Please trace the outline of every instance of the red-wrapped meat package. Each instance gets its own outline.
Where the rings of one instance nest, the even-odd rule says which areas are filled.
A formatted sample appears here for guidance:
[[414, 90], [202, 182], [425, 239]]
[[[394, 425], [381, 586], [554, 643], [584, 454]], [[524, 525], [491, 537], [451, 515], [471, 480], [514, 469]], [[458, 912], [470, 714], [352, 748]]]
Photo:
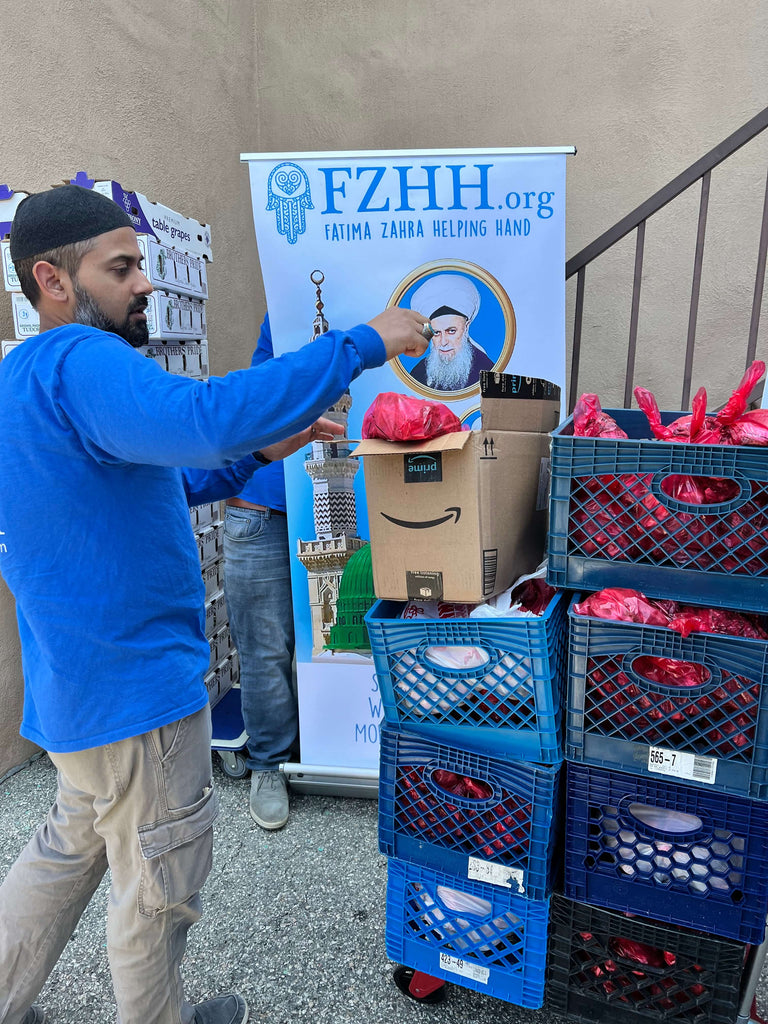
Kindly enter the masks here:
[[676, 608], [673, 602], [648, 600], [641, 592], [623, 588], [609, 588], [589, 596], [581, 602], [573, 605], [574, 614], [596, 617], [609, 620], [631, 622], [659, 626], [668, 626], [670, 619], [670, 608]]
[[768, 409], [746, 411], [749, 395], [765, 371], [765, 364], [761, 361], [755, 361], [749, 367], [736, 390], [729, 401], [717, 415], [717, 419], [730, 444], [768, 445]]
[[461, 776], [445, 769], [437, 769], [433, 772], [432, 777], [435, 783], [453, 795], [481, 800], [486, 800], [494, 794], [492, 788], [487, 782], [467, 776]]
[[510, 597], [510, 606], [519, 603], [523, 609], [537, 615], [541, 615], [557, 591], [540, 577], [534, 577], [526, 580], [512, 590]]
[[747, 405], [750, 394], [764, 373], [766, 364], [756, 359], [750, 366], [723, 409], [714, 416], [706, 416], [706, 391], [701, 387], [692, 402], [692, 415], [680, 417], [672, 423], [664, 425], [654, 396], [647, 389], [638, 386], [634, 390], [635, 397], [641, 410], [647, 415], [654, 438], [669, 441], [679, 441], [700, 444], [741, 444], [768, 445], [768, 409], [747, 411]]
[[634, 961], [638, 964], [661, 968], [667, 967], [675, 964], [676, 958], [674, 954], [637, 941], [619, 937], [609, 940], [609, 948], [613, 955]]
[[755, 639], [768, 639], [768, 633], [755, 617], [729, 610], [687, 607], [673, 614], [669, 626], [686, 637], [694, 632], [721, 633]]
[[645, 413], [654, 437], [661, 440], [676, 442], [703, 443], [722, 443], [722, 431], [715, 419], [706, 415], [707, 396], [704, 387], [698, 390], [692, 402], [692, 414], [681, 417], [666, 425], [662, 424], [658, 405], [652, 393], [645, 388], [638, 386], [633, 390], [640, 410]]
[[763, 621], [755, 615], [724, 609], [703, 608], [683, 605], [671, 600], [649, 599], [638, 591], [620, 588], [609, 588], [593, 594], [573, 606], [574, 614], [618, 621], [624, 621], [671, 628], [686, 637], [694, 632], [708, 632], [768, 640], [768, 632]]
[[395, 441], [419, 441], [462, 430], [461, 421], [445, 404], [401, 394], [388, 392], [379, 394], [366, 411], [362, 427], [362, 439], [378, 438]]
[[633, 667], [638, 674], [650, 682], [667, 686], [688, 687], [700, 686], [709, 682], [711, 675], [710, 671], [702, 664], [674, 659], [644, 655], [634, 660]]
[[573, 424], [574, 436], [612, 438], [627, 438], [627, 434], [618, 426], [613, 418], [603, 412], [597, 394], [586, 393], [581, 395], [574, 409], [573, 418]]

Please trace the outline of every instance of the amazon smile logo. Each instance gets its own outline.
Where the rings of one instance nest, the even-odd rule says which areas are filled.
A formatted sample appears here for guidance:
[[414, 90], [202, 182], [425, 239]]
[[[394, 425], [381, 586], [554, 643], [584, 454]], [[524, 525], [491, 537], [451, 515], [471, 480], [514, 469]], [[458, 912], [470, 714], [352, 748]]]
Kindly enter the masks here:
[[461, 515], [461, 507], [449, 507], [445, 509], [447, 515], [428, 521], [409, 521], [396, 518], [381, 512], [382, 517], [393, 524], [406, 529], [425, 529], [435, 527], [454, 519], [454, 523], [458, 523]]

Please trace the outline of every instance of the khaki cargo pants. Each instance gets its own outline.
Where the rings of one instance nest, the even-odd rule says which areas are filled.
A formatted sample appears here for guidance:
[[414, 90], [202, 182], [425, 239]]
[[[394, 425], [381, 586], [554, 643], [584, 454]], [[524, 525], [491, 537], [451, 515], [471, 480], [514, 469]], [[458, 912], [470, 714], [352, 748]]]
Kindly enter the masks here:
[[187, 929], [201, 917], [199, 892], [211, 868], [213, 826], [218, 804], [211, 785], [211, 713], [208, 705], [198, 713], [140, 736], [81, 752], [49, 755], [58, 770], [58, 793], [47, 820], [25, 848], [0, 887], [0, 1023], [18, 1024], [37, 996], [109, 865], [111, 875], [107, 927], [108, 955], [121, 1024], [191, 1024], [193, 1008], [184, 998], [179, 968], [185, 950]]

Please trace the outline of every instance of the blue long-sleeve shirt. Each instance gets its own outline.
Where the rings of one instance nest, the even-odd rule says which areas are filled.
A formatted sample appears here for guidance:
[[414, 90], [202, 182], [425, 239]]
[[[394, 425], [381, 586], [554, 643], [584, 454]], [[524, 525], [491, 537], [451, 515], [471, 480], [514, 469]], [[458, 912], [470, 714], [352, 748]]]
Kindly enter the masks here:
[[[283, 462], [277, 461], [265, 467], [249, 479], [239, 496], [245, 500], [277, 510], [286, 511], [286, 501]], [[250, 367], [258, 366], [273, 358], [273, 348], [269, 318], [267, 313], [262, 324], [257, 346], [253, 354]]]
[[233, 467], [228, 477], [218, 479], [231, 494], [236, 474], [250, 471], [249, 453], [302, 430], [335, 401], [364, 368], [383, 364], [387, 355], [378, 333], [364, 325], [347, 332], [333, 331], [304, 348], [270, 360], [267, 364], [203, 382], [169, 374], [114, 335], [74, 324], [47, 331], [17, 347], [0, 363], [0, 570], [16, 600], [25, 683], [22, 735], [53, 752], [84, 749], [136, 735], [199, 710], [208, 699], [203, 680], [210, 656], [204, 632], [204, 587], [187, 505], [225, 496], [214, 477], [193, 472]]

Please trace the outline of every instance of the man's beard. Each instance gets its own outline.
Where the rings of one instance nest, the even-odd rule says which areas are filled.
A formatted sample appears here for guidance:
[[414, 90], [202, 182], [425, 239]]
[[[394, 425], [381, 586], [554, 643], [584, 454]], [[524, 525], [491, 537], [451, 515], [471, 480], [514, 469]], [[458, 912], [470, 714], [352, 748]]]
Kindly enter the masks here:
[[473, 347], [466, 334], [460, 346], [453, 359], [447, 362], [442, 359], [438, 350], [431, 346], [427, 357], [426, 368], [426, 381], [428, 386], [441, 390], [458, 390], [468, 386], [473, 353]]
[[106, 314], [87, 291], [81, 288], [75, 282], [74, 287], [75, 302], [74, 313], [74, 322], [115, 334], [127, 341], [133, 347], [139, 347], [149, 343], [148, 323], [142, 320], [130, 321], [130, 314], [145, 310], [148, 302], [146, 296], [137, 296], [127, 308], [125, 320], [121, 323], [116, 322]]

